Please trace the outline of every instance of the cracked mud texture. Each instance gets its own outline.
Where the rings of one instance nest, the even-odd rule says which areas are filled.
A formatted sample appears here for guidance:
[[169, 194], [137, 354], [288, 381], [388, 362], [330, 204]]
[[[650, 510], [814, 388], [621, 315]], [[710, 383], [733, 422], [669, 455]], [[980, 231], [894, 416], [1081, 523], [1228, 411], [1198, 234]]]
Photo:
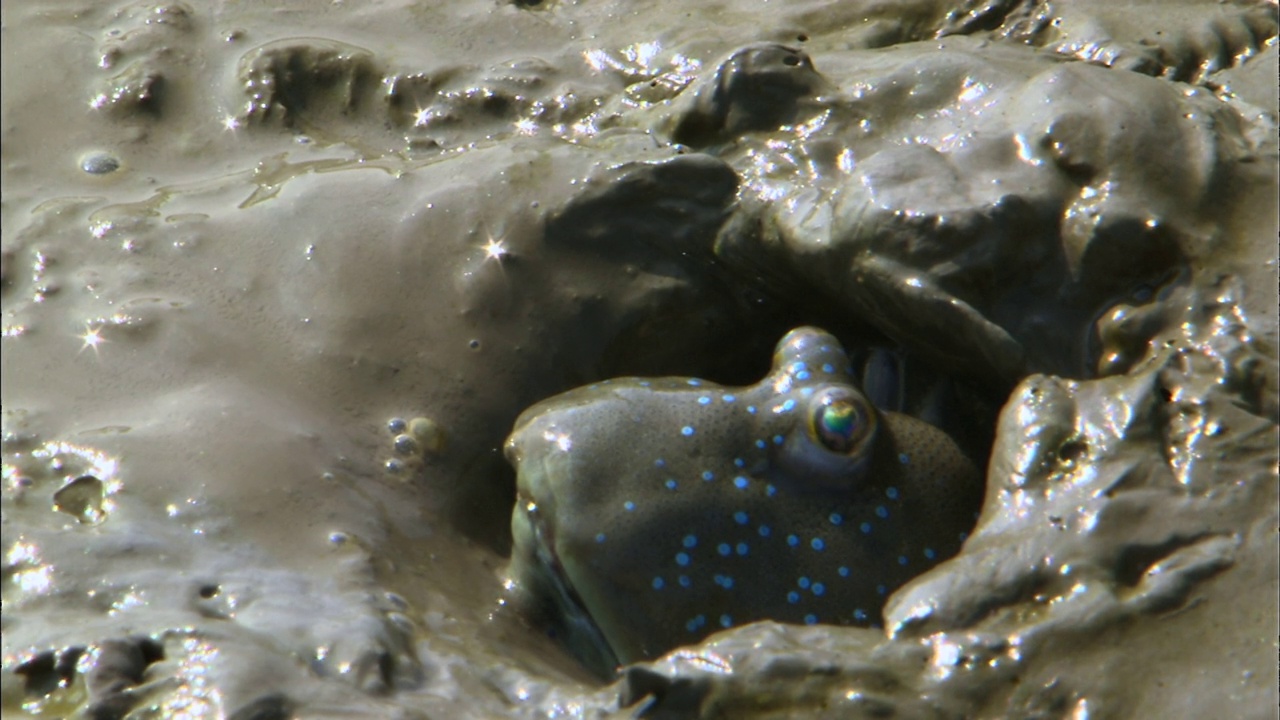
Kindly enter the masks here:
[[[1276, 3], [815, 2], [699, 8], [693, 5], [484, 1], [441, 4], [22, 2], [3, 4], [3, 498], [3, 712], [36, 717], [599, 717], [1266, 717], [1274, 714], [1277, 580]], [[889, 597], [879, 629], [752, 623], [600, 681], [505, 603], [514, 477], [500, 450], [519, 412], [554, 394], [617, 376], [693, 376], [743, 386], [765, 375], [776, 338], [802, 324], [824, 326], [855, 352], [886, 349], [906, 359], [908, 404], [922, 406], [941, 377], [965, 399], [934, 410], [943, 427], [986, 458], [986, 504], [962, 551]]]

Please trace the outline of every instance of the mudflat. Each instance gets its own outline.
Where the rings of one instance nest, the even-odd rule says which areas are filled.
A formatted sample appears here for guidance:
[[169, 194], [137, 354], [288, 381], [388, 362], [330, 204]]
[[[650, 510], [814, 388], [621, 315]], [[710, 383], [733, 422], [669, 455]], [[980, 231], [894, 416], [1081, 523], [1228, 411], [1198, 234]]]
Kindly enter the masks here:
[[[458, 717], [1270, 717], [1280, 697], [1273, 678], [1280, 599], [1277, 320], [1277, 9], [1274, 2], [818, 2], [717, 4], [470, 0], [450, 3], [13, 2], [2, 5], [2, 126], [3, 663], [0, 686], [5, 716], [125, 718]], [[768, 375], [777, 339], [806, 324], [839, 337], [868, 395], [946, 431], [985, 473], [983, 506], [959, 550], [884, 597], [882, 609], [838, 622], [692, 626], [687, 644], [612, 672], [585, 667], [547, 617], [517, 611], [510, 562], [518, 473], [502, 452], [521, 412], [565, 392], [594, 404], [593, 385], [617, 378], [687, 378], [746, 388]], [[597, 415], [595, 467], [614, 462], [618, 478], [641, 477], [626, 459], [676, 446], [672, 404], [629, 379], [638, 409], [623, 430]], [[733, 437], [692, 437], [694, 452], [725, 454]], [[657, 513], [628, 528], [640, 540], [671, 523]], [[574, 505], [556, 522], [600, 524]]]

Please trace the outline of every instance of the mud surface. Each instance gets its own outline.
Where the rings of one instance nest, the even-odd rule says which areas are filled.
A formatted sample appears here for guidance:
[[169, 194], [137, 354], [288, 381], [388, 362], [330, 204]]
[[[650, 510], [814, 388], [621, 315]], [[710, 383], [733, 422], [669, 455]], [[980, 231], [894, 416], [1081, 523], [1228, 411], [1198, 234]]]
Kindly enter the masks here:
[[[447, 3], [6, 3], [3, 7], [3, 711], [37, 717], [739, 717], [1265, 717], [1274, 714], [1277, 580], [1277, 12], [1274, 2], [878, 2], [702, 5], [483, 1]], [[803, 323], [825, 327], [856, 353], [887, 350], [906, 360], [904, 402], [987, 460], [985, 508], [962, 551], [889, 597], [880, 629], [753, 623], [601, 682], [504, 600], [515, 477], [500, 450], [520, 411], [563, 390], [621, 375], [693, 375], [731, 386], [757, 382], [780, 335]], [[940, 379], [957, 388], [951, 405], [927, 389]]]

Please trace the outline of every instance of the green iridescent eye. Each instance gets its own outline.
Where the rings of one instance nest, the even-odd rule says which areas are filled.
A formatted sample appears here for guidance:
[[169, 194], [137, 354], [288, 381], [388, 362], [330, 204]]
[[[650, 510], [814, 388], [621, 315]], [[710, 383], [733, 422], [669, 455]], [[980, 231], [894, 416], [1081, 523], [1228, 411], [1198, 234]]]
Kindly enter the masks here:
[[814, 396], [809, 426], [811, 438], [829, 451], [844, 455], [852, 454], [860, 448], [875, 429], [875, 416], [863, 398], [847, 390], [833, 389]]

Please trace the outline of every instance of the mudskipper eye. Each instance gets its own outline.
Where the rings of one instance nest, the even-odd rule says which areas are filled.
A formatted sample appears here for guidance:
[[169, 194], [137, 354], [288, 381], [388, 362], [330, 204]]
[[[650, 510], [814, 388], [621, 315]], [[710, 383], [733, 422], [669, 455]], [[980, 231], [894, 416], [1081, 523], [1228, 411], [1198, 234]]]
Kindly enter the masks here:
[[859, 452], [874, 433], [876, 425], [876, 416], [867, 401], [857, 393], [846, 389], [832, 388], [814, 395], [810, 402], [809, 429], [810, 437], [815, 443], [832, 452], [842, 455], [853, 455]]

